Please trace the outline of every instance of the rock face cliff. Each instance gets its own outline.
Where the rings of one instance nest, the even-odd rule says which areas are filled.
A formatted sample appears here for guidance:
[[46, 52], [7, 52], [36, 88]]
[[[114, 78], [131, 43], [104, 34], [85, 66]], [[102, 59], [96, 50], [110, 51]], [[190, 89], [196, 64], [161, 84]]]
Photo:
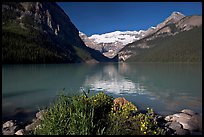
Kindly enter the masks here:
[[148, 33], [141, 39], [127, 45], [118, 53], [119, 61], [144, 62], [198, 62], [202, 61], [202, 16], [192, 15], [194, 16], [185, 16], [181, 13], [177, 12], [173, 12], [165, 21], [159, 24], [155, 28], [148, 29]]
[[66, 63], [87, 62], [102, 62], [111, 61], [106, 57], [104, 57], [101, 53], [86, 46], [79, 36], [79, 32], [70, 19], [60, 7], [56, 3], [52, 2], [3, 2], [2, 5], [2, 62], [5, 63], [58, 63], [62, 62]]

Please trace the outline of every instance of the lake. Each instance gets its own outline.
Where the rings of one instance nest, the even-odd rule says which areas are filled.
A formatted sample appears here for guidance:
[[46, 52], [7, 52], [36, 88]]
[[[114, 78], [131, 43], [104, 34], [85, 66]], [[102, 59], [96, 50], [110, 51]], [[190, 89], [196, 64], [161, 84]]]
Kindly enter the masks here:
[[96, 92], [104, 91], [106, 93], [114, 97], [118, 97], [122, 96], [136, 105], [140, 109], [145, 109], [148, 107], [152, 107], [155, 112], [166, 115], [167, 114], [173, 113], [185, 108], [191, 109], [199, 113], [202, 113], [202, 63], [191, 63], [193, 64], [185, 63], [101, 63], [97, 64], [53, 64], [19, 65], [2, 65], [2, 119], [7, 120], [13, 118], [21, 120], [29, 120], [33, 118], [34, 114], [37, 110], [50, 104], [59, 92], [63, 91], [70, 95], [81, 94], [83, 90], [87, 91], [89, 89]]

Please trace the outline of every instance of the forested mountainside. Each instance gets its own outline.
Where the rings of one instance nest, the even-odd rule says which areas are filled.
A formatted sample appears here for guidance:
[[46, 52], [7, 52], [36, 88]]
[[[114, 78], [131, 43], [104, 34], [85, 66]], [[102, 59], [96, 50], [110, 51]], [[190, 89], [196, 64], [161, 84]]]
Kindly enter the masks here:
[[122, 49], [121, 50], [118, 55], [120, 61], [135, 62], [201, 62], [202, 60], [202, 16], [198, 16], [194, 15], [196, 16], [187, 16], [182, 18], [177, 21], [172, 21], [172, 19], [164, 22], [164, 23], [159, 25], [160, 27], [150, 34], [143, 38], [139, 40], [127, 45]]
[[3, 2], [2, 5], [2, 63], [69, 63], [92, 62], [99, 62], [116, 61], [116, 58], [111, 60], [103, 55], [99, 52], [86, 46], [79, 36], [79, 32], [70, 19], [60, 7], [56, 3], [52, 2]]

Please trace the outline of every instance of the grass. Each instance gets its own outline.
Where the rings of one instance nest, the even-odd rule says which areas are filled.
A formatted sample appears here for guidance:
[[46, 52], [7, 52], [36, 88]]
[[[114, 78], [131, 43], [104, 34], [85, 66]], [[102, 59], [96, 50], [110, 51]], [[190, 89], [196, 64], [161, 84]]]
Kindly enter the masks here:
[[82, 95], [76, 95], [71, 97], [66, 95], [62, 93], [58, 96], [57, 100], [52, 103], [46, 111], [43, 116], [44, 118], [41, 123], [31, 134], [38, 135], [158, 135], [165, 134], [164, 130], [159, 127], [156, 121], [154, 121], [154, 114], [153, 110], [148, 108], [148, 112], [145, 114], [140, 113], [137, 108], [138, 107], [133, 106], [131, 102], [121, 107], [120, 110], [115, 111], [112, 97], [102, 92], [96, 94], [92, 94], [84, 92]]

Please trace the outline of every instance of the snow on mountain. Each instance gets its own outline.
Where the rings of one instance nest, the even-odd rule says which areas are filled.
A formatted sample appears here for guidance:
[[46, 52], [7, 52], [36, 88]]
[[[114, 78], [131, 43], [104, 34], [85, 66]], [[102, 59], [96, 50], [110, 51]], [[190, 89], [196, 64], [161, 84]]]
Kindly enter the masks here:
[[[161, 29], [168, 24], [176, 23], [177, 22], [186, 16], [179, 12], [174, 11], [176, 12], [172, 12], [171, 15], [162, 22], [155, 27], [152, 26], [146, 30], [132, 31], [116, 31], [103, 34], [95, 34], [89, 37], [85, 36], [86, 35], [81, 33], [79, 34], [81, 38], [84, 42], [85, 42], [86, 46], [90, 47], [101, 52], [105, 56], [112, 58], [126, 45], [130, 43], [134, 42], [154, 33], [155, 33]], [[168, 29], [161, 31], [163, 33], [169, 30]]]
[[134, 42], [134, 41], [139, 39], [145, 35], [145, 31], [141, 30], [139, 31], [117, 31], [103, 34], [99, 35], [101, 34], [95, 34], [89, 37], [89, 39], [91, 39], [98, 44], [101, 43], [113, 43], [118, 42], [124, 44], [122, 45], [126, 45], [126, 44]]

